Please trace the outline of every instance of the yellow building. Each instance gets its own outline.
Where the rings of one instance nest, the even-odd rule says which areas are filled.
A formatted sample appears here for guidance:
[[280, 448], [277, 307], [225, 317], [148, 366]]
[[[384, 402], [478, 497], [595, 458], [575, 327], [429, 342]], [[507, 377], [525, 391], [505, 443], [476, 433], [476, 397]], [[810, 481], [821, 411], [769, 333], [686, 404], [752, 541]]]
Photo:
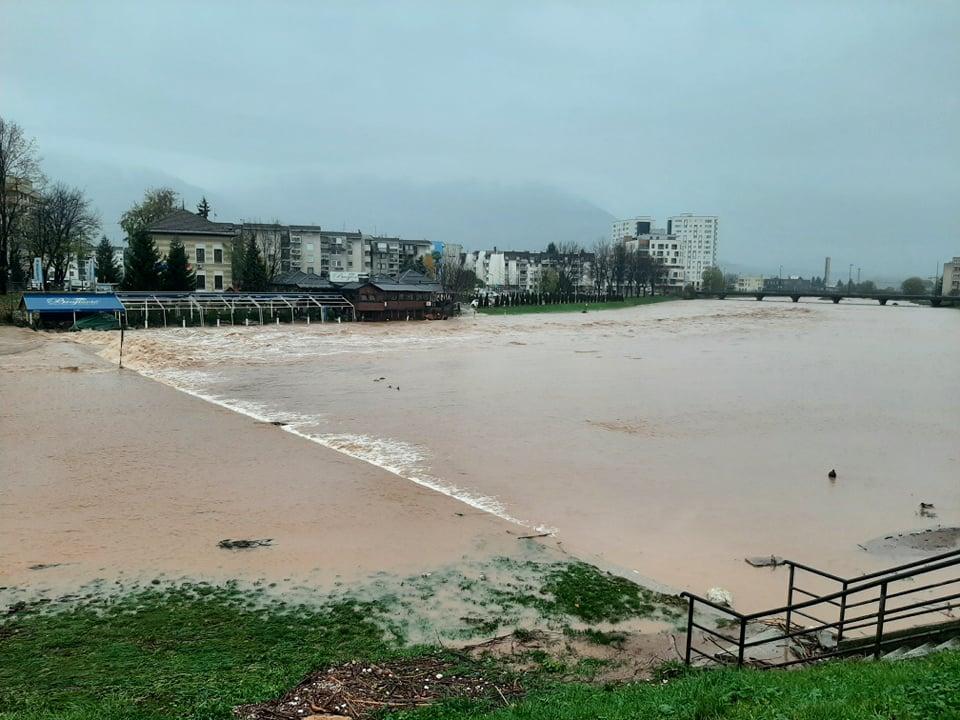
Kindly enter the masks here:
[[231, 223], [217, 223], [185, 210], [178, 210], [148, 226], [148, 230], [161, 255], [166, 256], [174, 239], [178, 238], [184, 246], [189, 261], [196, 276], [198, 291], [209, 291], [222, 292], [232, 286], [231, 255], [234, 240], [237, 236], [239, 228]]

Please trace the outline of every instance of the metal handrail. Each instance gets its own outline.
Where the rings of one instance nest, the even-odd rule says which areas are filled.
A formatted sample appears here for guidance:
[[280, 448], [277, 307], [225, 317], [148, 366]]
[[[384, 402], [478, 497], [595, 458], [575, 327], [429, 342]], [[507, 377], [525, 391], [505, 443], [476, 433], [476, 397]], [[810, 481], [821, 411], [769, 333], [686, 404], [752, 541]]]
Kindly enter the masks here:
[[[692, 646], [694, 627], [704, 630], [733, 644], [730, 653], [736, 651], [738, 667], [742, 666], [746, 649], [816, 633], [833, 628], [837, 628], [836, 639], [839, 650], [793, 661], [769, 664], [765, 666], [784, 666], [861, 651], [872, 645], [874, 657], [879, 657], [884, 640], [884, 624], [958, 607], [948, 601], [960, 599], [960, 593], [918, 601], [897, 607], [887, 608], [890, 600], [960, 582], [960, 577], [925, 584], [889, 593], [890, 585], [919, 575], [960, 565], [960, 549], [852, 578], [844, 578], [794, 561], [785, 561], [790, 567], [788, 605], [752, 613], [743, 613], [689, 592], [679, 594], [689, 600], [686, 660], [690, 664], [692, 652], [709, 657]], [[698, 602], [735, 619], [739, 627], [739, 640], [711, 630], [694, 622], [694, 607]], [[774, 637], [746, 642], [747, 623], [786, 613], [786, 631]], [[842, 590], [821, 595], [796, 587], [794, 581], [797, 568], [842, 584]], [[845, 630], [861, 629], [876, 626], [875, 636], [853, 651], [840, 651], [839, 646]], [[824, 604], [839, 608], [840, 618], [835, 622], [827, 622], [801, 611]], [[790, 618], [794, 614], [813, 620], [819, 624], [795, 630]], [[877, 603], [877, 610], [852, 617], [846, 617], [847, 610]], [[868, 591], [879, 587], [879, 596], [851, 603], [848, 598]], [[794, 591], [811, 597], [807, 600], [793, 602]], [[914, 633], [902, 637], [908, 639], [921, 636]]]

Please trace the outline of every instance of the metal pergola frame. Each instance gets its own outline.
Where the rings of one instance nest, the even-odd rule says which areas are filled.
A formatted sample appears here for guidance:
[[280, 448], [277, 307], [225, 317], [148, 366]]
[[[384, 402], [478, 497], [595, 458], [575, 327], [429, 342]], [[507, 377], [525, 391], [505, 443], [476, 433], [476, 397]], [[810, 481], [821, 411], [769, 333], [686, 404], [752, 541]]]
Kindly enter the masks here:
[[[328, 308], [348, 310], [353, 320], [357, 320], [355, 306], [339, 293], [277, 292], [247, 293], [183, 292], [117, 292], [116, 296], [124, 308], [124, 315], [131, 311], [142, 311], [144, 315], [144, 327], [149, 327], [149, 310], [154, 309], [162, 311], [164, 327], [167, 327], [167, 311], [175, 311], [181, 314], [189, 312], [192, 320], [195, 311], [199, 314], [200, 326], [204, 325], [204, 313], [210, 311], [230, 311], [230, 325], [234, 324], [236, 310], [255, 311], [259, 318], [259, 324], [264, 325], [265, 309], [279, 323], [278, 310], [289, 310], [291, 323], [296, 321], [297, 311], [304, 311], [307, 324], [311, 323], [308, 310], [319, 309], [321, 323], [324, 322], [324, 310]], [[217, 325], [221, 324], [218, 316]]]

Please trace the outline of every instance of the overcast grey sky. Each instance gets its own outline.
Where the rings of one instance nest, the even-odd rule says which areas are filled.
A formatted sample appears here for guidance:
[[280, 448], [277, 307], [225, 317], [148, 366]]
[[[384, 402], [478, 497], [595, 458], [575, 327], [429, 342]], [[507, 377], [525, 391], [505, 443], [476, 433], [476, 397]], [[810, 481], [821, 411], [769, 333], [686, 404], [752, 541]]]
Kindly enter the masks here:
[[820, 273], [823, 255], [833, 255], [835, 268], [861, 264], [866, 278], [933, 273], [935, 265], [960, 252], [960, 2], [772, 2], [289, 2], [63, 2], [0, 0], [0, 112], [37, 137], [48, 174], [87, 188], [103, 214], [108, 234], [121, 239], [113, 220], [151, 184], [170, 183], [193, 205], [206, 192], [221, 220], [259, 218], [354, 228], [481, 246], [541, 247], [553, 237], [592, 243], [615, 216], [696, 212], [721, 216], [721, 261], [769, 271]]

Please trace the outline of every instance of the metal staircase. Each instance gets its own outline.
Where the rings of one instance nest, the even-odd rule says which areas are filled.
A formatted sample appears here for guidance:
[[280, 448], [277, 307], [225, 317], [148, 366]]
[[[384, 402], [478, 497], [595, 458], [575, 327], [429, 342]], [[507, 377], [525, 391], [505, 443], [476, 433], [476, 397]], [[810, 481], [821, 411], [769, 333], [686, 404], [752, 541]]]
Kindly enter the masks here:
[[[686, 664], [785, 667], [845, 656], [863, 656], [875, 659], [914, 657], [941, 649], [960, 647], [960, 616], [953, 613], [960, 605], [960, 549], [853, 578], [845, 578], [793, 561], [786, 561], [789, 571], [787, 605], [746, 615], [691, 593], [682, 593], [688, 600], [688, 620], [685, 658]], [[805, 587], [797, 585], [801, 577]]]

